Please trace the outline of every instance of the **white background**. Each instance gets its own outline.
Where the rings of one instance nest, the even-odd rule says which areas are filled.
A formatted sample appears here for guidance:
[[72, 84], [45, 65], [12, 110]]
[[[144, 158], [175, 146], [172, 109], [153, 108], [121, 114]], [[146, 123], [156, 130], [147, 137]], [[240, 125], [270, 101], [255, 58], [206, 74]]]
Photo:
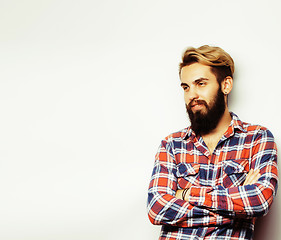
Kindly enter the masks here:
[[[280, 149], [281, 134], [280, 129], [280, 57], [281, 53], [280, 14], [281, 2], [277, 0], [260, 1], [254, 0], [215, 0], [211, 1], [165, 0], [105, 0], [101, 1], [91, 0], [68, 1], [64, 0], [1, 0], [0, 13], [0, 196], [0, 240], [109, 240], [114, 239], [131, 240], [158, 239], [159, 227], [151, 225], [146, 214], [147, 191], [156, 151], [162, 138], [172, 132], [180, 130], [189, 124], [185, 111], [182, 91], [179, 86], [178, 65], [183, 50], [188, 46], [198, 47], [204, 44], [220, 46], [232, 55], [236, 64], [235, 85], [231, 98], [230, 108], [244, 121], [261, 124], [273, 131]], [[260, 239], [277, 239], [280, 212], [280, 193], [270, 213], [258, 227]]]

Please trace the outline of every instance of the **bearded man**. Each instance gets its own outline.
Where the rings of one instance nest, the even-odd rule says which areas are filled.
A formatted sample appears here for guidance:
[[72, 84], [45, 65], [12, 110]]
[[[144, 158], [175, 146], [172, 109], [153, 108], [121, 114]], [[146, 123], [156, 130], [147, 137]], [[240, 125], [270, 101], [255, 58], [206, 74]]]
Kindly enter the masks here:
[[235, 113], [229, 111], [227, 101], [233, 85], [234, 62], [230, 55], [220, 48], [205, 45], [198, 48], [188, 48], [183, 55], [179, 73], [187, 110], [191, 126], [168, 136], [162, 141], [156, 156], [155, 163], [148, 192], [148, 215], [151, 222], [162, 227], [159, 239], [179, 240], [198, 239], [253, 239], [254, 227], [256, 218], [267, 214], [276, 194], [278, 178], [276, 145], [272, 134], [267, 128], [242, 122]]

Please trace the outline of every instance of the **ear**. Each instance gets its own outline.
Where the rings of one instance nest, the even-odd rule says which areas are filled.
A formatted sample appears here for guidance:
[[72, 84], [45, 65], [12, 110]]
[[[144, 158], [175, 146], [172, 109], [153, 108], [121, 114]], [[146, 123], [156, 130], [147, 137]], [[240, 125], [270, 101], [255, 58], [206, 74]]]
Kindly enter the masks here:
[[221, 82], [221, 89], [224, 94], [227, 95], [231, 92], [233, 85], [233, 81], [232, 77], [228, 76]]

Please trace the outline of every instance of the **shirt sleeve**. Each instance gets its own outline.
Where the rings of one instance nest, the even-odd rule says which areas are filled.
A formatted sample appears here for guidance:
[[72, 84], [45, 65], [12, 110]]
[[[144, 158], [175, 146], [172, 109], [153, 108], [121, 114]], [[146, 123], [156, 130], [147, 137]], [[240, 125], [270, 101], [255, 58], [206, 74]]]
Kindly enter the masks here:
[[218, 225], [229, 224], [233, 222], [232, 218], [222, 216], [207, 209], [191, 205], [187, 202], [176, 198], [175, 195], [177, 187], [176, 165], [171, 146], [165, 141], [163, 141], [157, 153], [154, 167], [148, 192], [148, 200], [147, 205], [149, 218], [152, 223], [158, 225], [171, 225], [181, 227], [190, 227], [201, 226]]
[[206, 208], [222, 215], [227, 215], [232, 212], [234, 212], [236, 217], [247, 218], [259, 217], [267, 214], [271, 205], [277, 190], [278, 182], [277, 154], [277, 150], [272, 133], [268, 129], [258, 130], [260, 131], [253, 144], [252, 151], [252, 155], [250, 167], [254, 169], [260, 169], [261, 176], [255, 184], [226, 188], [221, 185], [214, 187], [202, 187], [192, 186], [190, 192], [189, 203], [194, 206]]

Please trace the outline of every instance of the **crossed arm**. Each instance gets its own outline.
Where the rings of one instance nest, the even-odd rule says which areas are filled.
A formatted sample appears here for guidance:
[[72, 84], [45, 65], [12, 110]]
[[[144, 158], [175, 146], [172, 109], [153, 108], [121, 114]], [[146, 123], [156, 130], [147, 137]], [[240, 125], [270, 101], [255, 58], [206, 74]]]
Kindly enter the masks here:
[[[223, 210], [216, 209], [206, 207], [202, 204], [200, 205], [199, 201], [189, 201], [190, 193], [192, 187], [188, 189], [184, 201], [182, 198], [182, 194], [183, 190], [172, 190], [177, 188], [176, 179], [173, 179], [171, 174], [169, 178], [165, 176], [169, 170], [165, 167], [159, 165], [159, 175], [155, 171], [156, 178], [151, 182], [148, 195], [148, 213], [150, 221], [154, 224], [159, 225], [169, 225], [181, 227], [215, 226], [233, 223], [237, 214], [238, 210], [228, 210], [229, 206], [223, 206]], [[253, 187], [261, 175], [258, 170], [254, 171], [250, 170], [242, 187]], [[247, 218], [245, 211], [241, 209], [242, 217]], [[233, 194], [238, 198], [240, 197], [239, 193]], [[232, 205], [231, 200], [228, 199], [228, 203]], [[268, 203], [264, 203], [262, 206], [266, 205]], [[245, 206], [241, 206], [242, 209]], [[252, 191], [256, 194], [252, 189]]]
[[[255, 184], [261, 176], [260, 171], [259, 169], [253, 170], [252, 168], [247, 175], [246, 179], [243, 185], [243, 186], [253, 184]], [[184, 189], [177, 190], [175, 196], [176, 198], [181, 199], [188, 202], [189, 201], [190, 189], [190, 188], [186, 190]]]

